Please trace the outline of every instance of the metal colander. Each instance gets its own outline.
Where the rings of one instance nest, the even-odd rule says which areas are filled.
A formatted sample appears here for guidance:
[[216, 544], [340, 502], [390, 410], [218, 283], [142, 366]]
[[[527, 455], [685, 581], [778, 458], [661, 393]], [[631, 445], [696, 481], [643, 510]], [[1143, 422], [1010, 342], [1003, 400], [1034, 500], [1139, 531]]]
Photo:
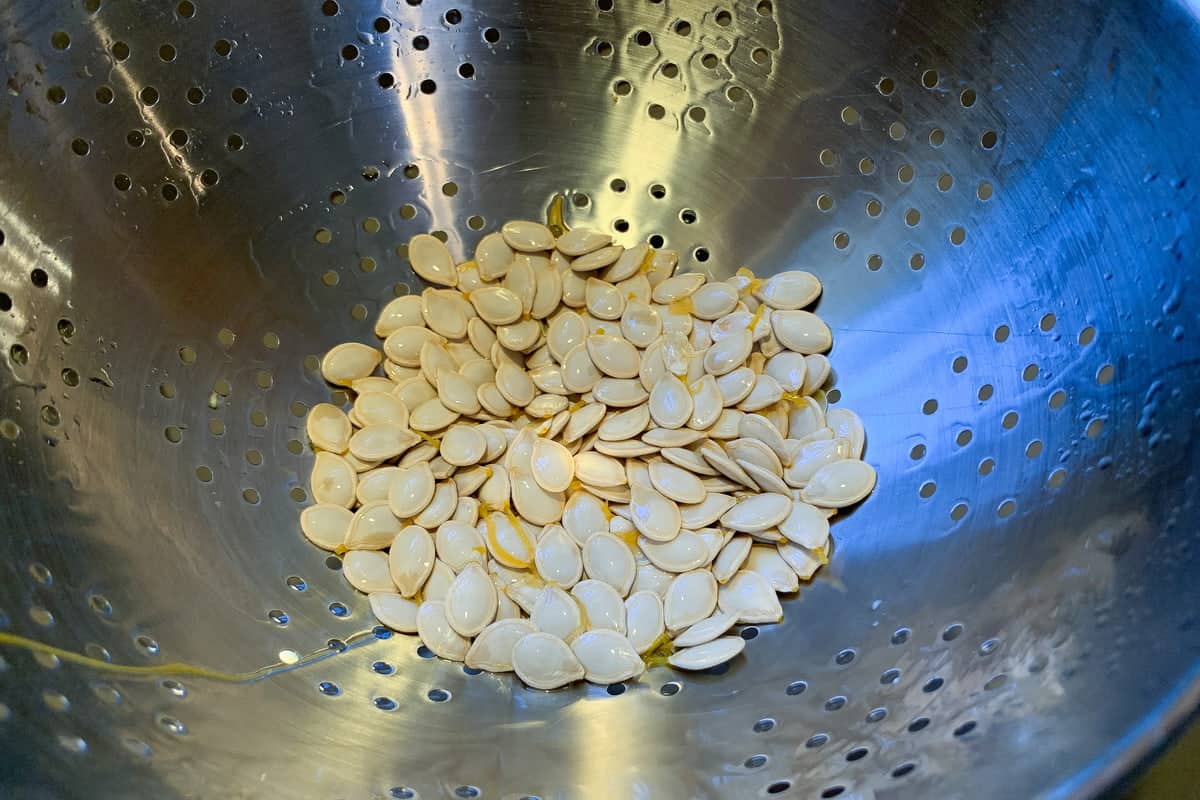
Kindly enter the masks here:
[[[0, 564], [0, 630], [115, 665], [149, 668], [178, 661], [236, 673], [322, 650], [328, 658], [251, 683], [124, 673], [20, 647], [0, 647], [0, 794], [10, 798], [836, 798], [1094, 796], [1144, 760], [1197, 703], [1200, 647], [1196, 481], [1195, 180], [1200, 31], [1192, 2], [952, 3], [630, 0], [421, 1], [15, 0], [0, 11], [0, 42], [7, 90], [0, 102]], [[724, 276], [745, 263], [761, 274], [803, 266], [826, 283], [820, 311], [835, 331], [836, 388], [829, 397], [863, 414], [880, 488], [836, 527], [833, 562], [786, 607], [782, 625], [746, 628], [747, 654], [716, 675], [653, 669], [635, 683], [545, 693], [421, 655], [414, 637], [373, 638], [368, 604], [297, 530], [312, 460], [302, 428], [307, 408], [330, 397], [315, 358], [337, 341], [372, 341], [372, 318], [390, 297], [418, 290], [403, 245], [415, 232], [442, 231], [459, 255], [507, 218], [538, 216], [561, 193], [569, 221], [679, 250], [683, 268]]]

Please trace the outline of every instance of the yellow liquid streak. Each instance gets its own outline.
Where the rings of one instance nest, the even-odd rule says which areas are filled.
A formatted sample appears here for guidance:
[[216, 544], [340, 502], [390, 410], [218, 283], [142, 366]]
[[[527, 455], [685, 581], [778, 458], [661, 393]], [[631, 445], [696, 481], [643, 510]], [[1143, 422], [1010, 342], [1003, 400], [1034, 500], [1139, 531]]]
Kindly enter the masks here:
[[547, 226], [556, 237], [561, 236], [570, 230], [565, 222], [563, 213], [564, 203], [564, 196], [558, 193], [553, 199], [547, 211]]
[[278, 661], [249, 672], [229, 673], [197, 665], [175, 662], [159, 665], [137, 666], [119, 665], [85, 656], [31, 639], [13, 634], [0, 632], [0, 647], [7, 647], [54, 656], [63, 661], [101, 672], [134, 678], [157, 677], [191, 677], [232, 684], [249, 684], [287, 672], [309, 666], [345, 651], [367, 639], [377, 638], [373, 630], [357, 632], [347, 639], [345, 648], [333, 650], [326, 647], [308, 653], [292, 664]]

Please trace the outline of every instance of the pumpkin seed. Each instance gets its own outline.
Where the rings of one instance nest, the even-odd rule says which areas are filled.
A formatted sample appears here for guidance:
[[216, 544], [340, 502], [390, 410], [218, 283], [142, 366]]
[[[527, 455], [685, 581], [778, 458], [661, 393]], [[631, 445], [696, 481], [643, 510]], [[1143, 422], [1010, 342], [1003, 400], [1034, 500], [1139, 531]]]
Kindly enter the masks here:
[[414, 272], [427, 282], [443, 286], [454, 287], [457, 283], [458, 273], [450, 251], [443, 242], [430, 234], [419, 234], [411, 238], [408, 244], [408, 257]]
[[668, 656], [668, 663], [678, 669], [691, 670], [706, 670], [724, 663], [735, 657], [744, 650], [746, 642], [739, 636], [725, 636], [698, 646], [682, 649]]
[[585, 670], [567, 644], [562, 639], [541, 631], [527, 634], [517, 641], [513, 648], [511, 660], [516, 673], [523, 682], [535, 689], [548, 690], [559, 688], [584, 677]]
[[401, 595], [408, 598], [413, 597], [422, 587], [432, 571], [437, 552], [433, 539], [426, 530], [417, 526], [408, 526], [399, 532], [391, 543], [389, 551], [389, 564], [391, 576]]
[[354, 514], [343, 506], [329, 504], [318, 504], [306, 508], [301, 512], [300, 527], [306, 538], [316, 546], [329, 551], [336, 550], [342, 546], [354, 518]]
[[627, 628], [626, 639], [639, 655], [646, 653], [658, 644], [665, 631], [663, 604], [660, 595], [651, 590], [643, 590], [632, 593], [625, 601]]

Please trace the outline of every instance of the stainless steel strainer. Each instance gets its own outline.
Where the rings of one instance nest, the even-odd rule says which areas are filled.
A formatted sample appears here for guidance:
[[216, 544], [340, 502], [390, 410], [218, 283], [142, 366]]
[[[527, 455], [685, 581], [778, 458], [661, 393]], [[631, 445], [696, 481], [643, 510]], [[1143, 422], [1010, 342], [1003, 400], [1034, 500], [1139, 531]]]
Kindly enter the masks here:
[[[1, 7], [0, 196], [0, 630], [119, 665], [201, 664], [235, 673], [328, 647], [329, 658], [252, 684], [108, 672], [19, 648], [0, 647], [0, 795], [11, 798], [409, 798], [1010, 797], [1096, 795], [1145, 758], [1195, 705], [1200, 691], [1197, 493], [1196, 184], [1200, 7], [1187, 1], [949, 3], [630, 0], [462, 1], [14, 0]], [[372, 638], [368, 604], [297, 531], [311, 461], [302, 430], [307, 407], [329, 398], [314, 357], [337, 341], [371, 339], [371, 319], [388, 298], [416, 289], [403, 246], [413, 233], [441, 229], [459, 254], [506, 218], [538, 214], [561, 192], [570, 220], [678, 249], [688, 270], [811, 268], [827, 286], [820, 310], [835, 330], [836, 401], [863, 413], [881, 485], [866, 504], [836, 526], [833, 563], [787, 607], [784, 624], [743, 630], [748, 652], [723, 674], [682, 675], [659, 667], [634, 684], [544, 693], [420, 655], [414, 637]]]

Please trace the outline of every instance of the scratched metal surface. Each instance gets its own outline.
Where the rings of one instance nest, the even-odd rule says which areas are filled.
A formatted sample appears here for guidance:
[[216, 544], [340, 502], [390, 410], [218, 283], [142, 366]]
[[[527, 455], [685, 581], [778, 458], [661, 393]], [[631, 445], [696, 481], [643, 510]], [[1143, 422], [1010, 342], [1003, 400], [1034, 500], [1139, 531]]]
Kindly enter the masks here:
[[193, 662], [241, 672], [370, 628], [368, 605], [296, 530], [309, 467], [301, 416], [329, 393], [305, 359], [346, 338], [371, 339], [370, 319], [393, 294], [415, 288], [401, 246], [415, 232], [442, 229], [460, 254], [506, 217], [539, 214], [556, 192], [569, 197], [569, 222], [616, 230], [627, 243], [658, 235], [694, 270], [810, 268], [824, 280], [840, 399], [864, 415], [880, 489], [836, 529], [834, 561], [724, 675], [683, 675], [656, 668], [617, 697], [596, 686], [546, 694], [418, 656], [412, 637], [370, 641], [304, 669], [248, 686], [132, 679], [0, 647], [0, 792], [6, 797], [436, 798], [989, 797], [1095, 795], [1140, 760], [1197, 702], [1196, 311], [1197, 24], [1191, 3], [634, 2], [161, 2], [16, 0], [0, 8], [0, 52], [8, 88], [0, 103], [0, 629], [125, 665]]

